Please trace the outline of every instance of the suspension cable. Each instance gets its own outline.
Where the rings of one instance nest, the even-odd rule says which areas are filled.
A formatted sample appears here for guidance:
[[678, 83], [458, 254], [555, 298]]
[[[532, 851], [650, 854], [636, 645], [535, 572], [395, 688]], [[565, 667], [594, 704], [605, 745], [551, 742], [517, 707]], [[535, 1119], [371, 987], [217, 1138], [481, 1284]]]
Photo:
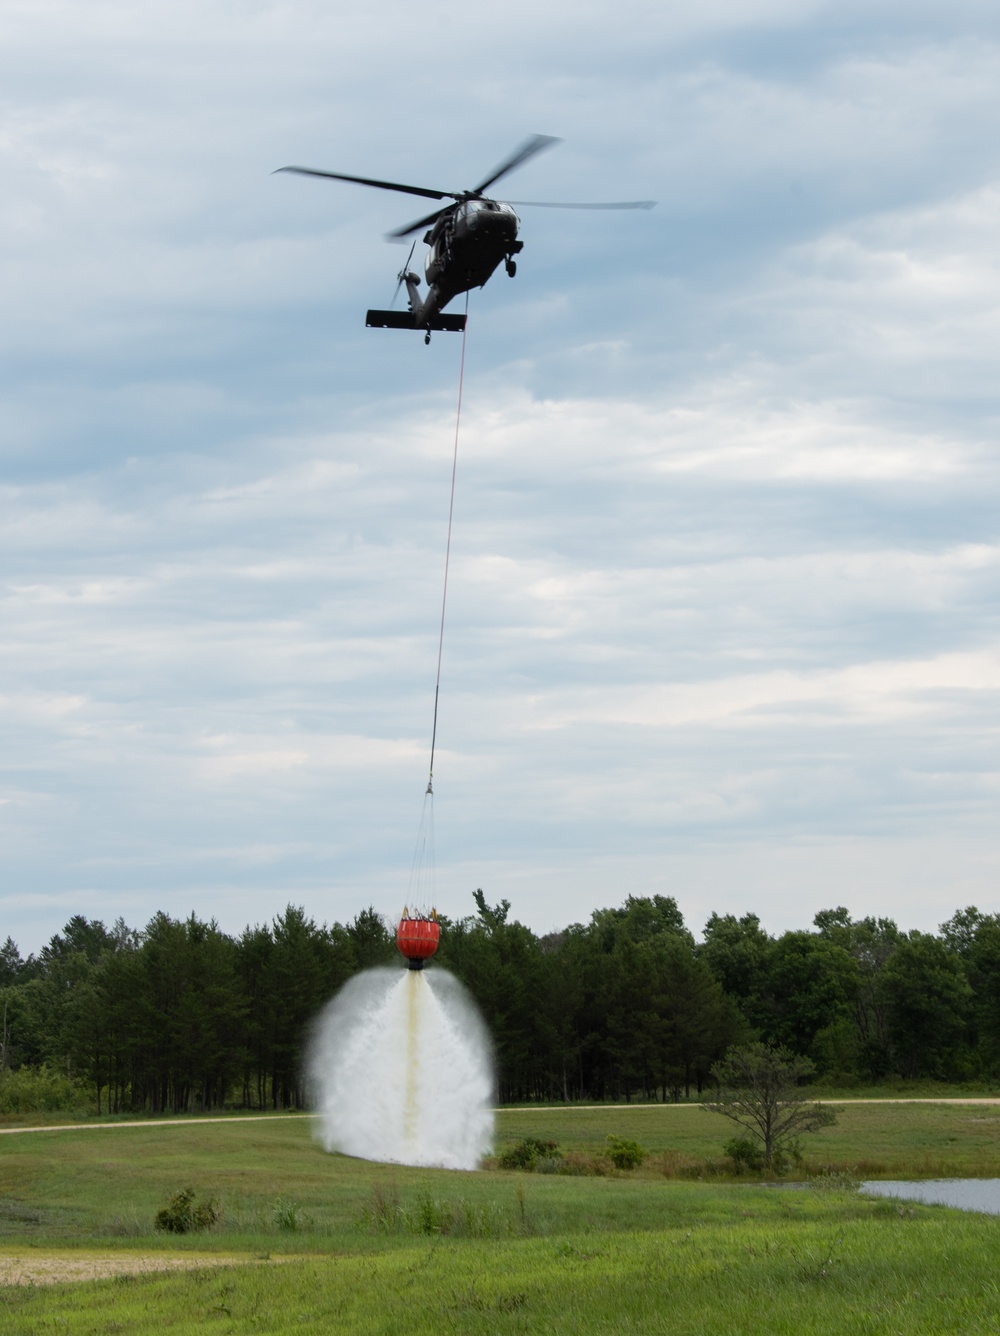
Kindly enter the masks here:
[[468, 316], [469, 294], [466, 290], [465, 310], [466, 322], [463, 326], [457, 408], [456, 416], [447, 535], [436, 676], [429, 772], [426, 794], [433, 794], [433, 775], [443, 648], [443, 642], [447, 596], [457, 467], [457, 462], [463, 391], [466, 342], [466, 329]]
[[429, 787], [425, 794], [407, 889], [407, 905], [419, 907], [433, 906], [436, 901], [436, 858], [435, 854], [433, 794]]

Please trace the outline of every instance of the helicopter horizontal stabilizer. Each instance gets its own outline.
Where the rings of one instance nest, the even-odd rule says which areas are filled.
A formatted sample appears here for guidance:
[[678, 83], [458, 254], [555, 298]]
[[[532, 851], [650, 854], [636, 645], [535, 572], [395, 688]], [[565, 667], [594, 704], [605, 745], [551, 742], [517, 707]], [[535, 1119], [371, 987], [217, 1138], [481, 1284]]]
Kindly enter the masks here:
[[429, 320], [422, 322], [418, 325], [412, 312], [384, 310], [368, 310], [366, 318], [366, 328], [390, 328], [416, 330], [461, 332], [465, 329], [466, 321], [465, 315], [439, 313]]

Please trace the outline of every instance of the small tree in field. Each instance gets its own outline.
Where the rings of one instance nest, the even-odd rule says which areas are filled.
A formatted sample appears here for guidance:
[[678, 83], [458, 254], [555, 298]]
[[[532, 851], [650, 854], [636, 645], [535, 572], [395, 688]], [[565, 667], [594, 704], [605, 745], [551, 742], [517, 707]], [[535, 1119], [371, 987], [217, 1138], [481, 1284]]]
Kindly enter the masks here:
[[762, 1151], [764, 1169], [777, 1169], [785, 1159], [785, 1153], [798, 1135], [816, 1131], [835, 1122], [837, 1117], [832, 1110], [815, 1102], [807, 1102], [798, 1083], [815, 1071], [813, 1063], [782, 1048], [775, 1049], [760, 1043], [730, 1048], [722, 1060], [712, 1066], [712, 1074], [719, 1087], [716, 1101], [703, 1103], [703, 1109], [721, 1114], [745, 1130]]

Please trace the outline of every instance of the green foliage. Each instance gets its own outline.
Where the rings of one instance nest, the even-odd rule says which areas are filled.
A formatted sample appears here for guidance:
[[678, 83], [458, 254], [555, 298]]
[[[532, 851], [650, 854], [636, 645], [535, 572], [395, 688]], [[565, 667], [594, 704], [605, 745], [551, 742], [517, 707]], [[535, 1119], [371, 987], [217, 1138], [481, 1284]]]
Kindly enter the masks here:
[[605, 1139], [606, 1150], [596, 1155], [585, 1155], [575, 1152], [568, 1155], [561, 1151], [556, 1142], [531, 1136], [523, 1138], [500, 1153], [495, 1160], [496, 1167], [505, 1170], [574, 1176], [603, 1175], [609, 1171], [609, 1165], [619, 1170], [627, 1171], [639, 1168], [647, 1158], [648, 1152], [638, 1141], [609, 1133]]
[[284, 1232], [296, 1232], [308, 1226], [309, 1222], [303, 1215], [297, 1203], [278, 1198], [271, 1207], [271, 1221], [277, 1229]]
[[816, 1131], [836, 1123], [836, 1115], [830, 1107], [815, 1103], [807, 1103], [799, 1088], [803, 1079], [813, 1074], [813, 1063], [786, 1050], [756, 1043], [732, 1048], [712, 1070], [719, 1087], [716, 1099], [703, 1106], [706, 1110], [720, 1114], [744, 1129], [752, 1143], [759, 1147], [765, 1170], [784, 1173], [790, 1159], [800, 1159], [797, 1138], [802, 1134]]
[[647, 1151], [635, 1140], [609, 1133], [606, 1139], [608, 1148], [607, 1153], [608, 1157], [615, 1168], [625, 1171], [635, 1169], [641, 1166], [647, 1156]]
[[[353, 950], [354, 964], [355, 969], [363, 969], [382, 964], [393, 963], [397, 958], [394, 933], [372, 906], [360, 912], [346, 928], [346, 935]], [[314, 932], [316, 925], [311, 925]]]
[[181, 1234], [204, 1231], [213, 1227], [219, 1222], [220, 1212], [216, 1203], [210, 1199], [196, 1204], [194, 1189], [186, 1188], [175, 1194], [166, 1206], [157, 1211], [153, 1224], [157, 1230], [170, 1233]]
[[550, 1161], [556, 1159], [559, 1155], [557, 1143], [551, 1140], [541, 1140], [534, 1137], [526, 1137], [497, 1156], [497, 1168], [508, 1170], [533, 1171], [541, 1161]]
[[357, 1223], [364, 1231], [379, 1234], [411, 1234], [482, 1239], [497, 1239], [531, 1232], [531, 1225], [522, 1194], [513, 1204], [492, 1200], [478, 1201], [463, 1197], [457, 1200], [436, 1197], [428, 1192], [420, 1192], [410, 1205], [401, 1204], [398, 1188], [387, 1191], [379, 1184], [373, 1188], [370, 1201], [361, 1212]]
[[858, 964], [851, 952], [823, 935], [804, 932], [787, 932], [775, 943], [770, 956], [768, 975], [768, 994], [772, 1013], [768, 1031], [771, 1042], [802, 1054], [811, 1054], [818, 1035], [827, 1034], [842, 1021], [851, 1021], [859, 985]]
[[399, 1189], [394, 1185], [388, 1188], [378, 1183], [372, 1187], [370, 1202], [362, 1209], [358, 1224], [377, 1233], [389, 1234], [397, 1232], [402, 1229], [405, 1216], [400, 1202]]
[[[540, 937], [513, 917], [509, 901], [490, 904], [481, 889], [473, 895], [474, 914], [445, 925], [438, 959], [469, 987], [495, 1040], [500, 1103], [552, 1101], [681, 1101], [702, 1093], [726, 1050], [754, 1039], [808, 1056], [821, 1082], [843, 1089], [892, 1080], [983, 1080], [1000, 1078], [1000, 916], [968, 907], [943, 924], [939, 935], [901, 932], [891, 919], [853, 919], [844, 907], [821, 910], [811, 930], [768, 936], [755, 914], [710, 916], [698, 945], [672, 896], [628, 896], [622, 906], [594, 911], [589, 921]], [[357, 969], [397, 960], [392, 928], [370, 907], [346, 924], [318, 924], [292, 904], [272, 922], [231, 938], [212, 922], [156, 914], [141, 931], [76, 915], [37, 955], [24, 960], [11, 938], [0, 949], [0, 1093], [0, 1112], [75, 1112], [92, 1091], [100, 1114], [201, 1112], [224, 1107], [303, 1108], [302, 1055], [314, 1016]], [[42, 1070], [66, 1074], [78, 1097], [61, 1087], [19, 1073]]]
[[724, 1153], [731, 1160], [736, 1173], [749, 1173], [758, 1174], [763, 1172], [766, 1166], [764, 1154], [760, 1141], [744, 1136], [729, 1140], [724, 1146]]
[[506, 924], [510, 908], [510, 901], [504, 899], [496, 906], [489, 906], [481, 888], [473, 892], [473, 898], [477, 908], [478, 917], [486, 929], [491, 932], [499, 930]]
[[885, 999], [888, 1031], [903, 1074], [908, 1077], [956, 1075], [956, 1059], [961, 1051], [968, 1016], [971, 1009], [972, 991], [961, 957], [949, 950], [944, 942], [928, 934], [912, 931], [897, 947], [882, 971], [881, 990]]
[[847, 1193], [853, 1195], [859, 1191], [862, 1181], [856, 1166], [838, 1169], [824, 1169], [810, 1180], [811, 1187], [818, 1191]]
[[81, 1083], [63, 1075], [43, 1064], [37, 1068], [23, 1067], [17, 1070], [0, 1072], [0, 1114], [55, 1113], [71, 1113], [82, 1116], [91, 1111], [92, 1103]]
[[770, 1020], [770, 1010], [765, 1000], [768, 989], [768, 972], [773, 940], [763, 931], [757, 914], [748, 914], [738, 919], [733, 915], [720, 916], [714, 913], [709, 917], [704, 930], [704, 942], [698, 949], [698, 955], [729, 997], [737, 1001], [749, 1023], [756, 1028], [764, 1027]]

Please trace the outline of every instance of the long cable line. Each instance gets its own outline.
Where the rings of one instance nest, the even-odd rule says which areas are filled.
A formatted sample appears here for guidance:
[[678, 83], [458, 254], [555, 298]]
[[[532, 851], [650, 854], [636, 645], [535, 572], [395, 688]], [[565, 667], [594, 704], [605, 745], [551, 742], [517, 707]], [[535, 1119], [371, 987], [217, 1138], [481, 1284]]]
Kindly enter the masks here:
[[[445, 624], [457, 470], [457, 462], [463, 391], [466, 342], [466, 327], [463, 327], [448, 518], [434, 701], [429, 771], [411, 869], [407, 898], [408, 902], [432, 902], [436, 899], [433, 796], [433, 774], [443, 653], [443, 641]], [[465, 311], [467, 325], [469, 298], [466, 292]]]
[[463, 324], [460, 368], [454, 442], [449, 509], [438, 650], [428, 784], [426, 792], [433, 794], [433, 773], [436, 738], [444, 633], [453, 520], [458, 450], [463, 391], [466, 342], [466, 332], [469, 299], [467, 290], [465, 303], [466, 325]]

